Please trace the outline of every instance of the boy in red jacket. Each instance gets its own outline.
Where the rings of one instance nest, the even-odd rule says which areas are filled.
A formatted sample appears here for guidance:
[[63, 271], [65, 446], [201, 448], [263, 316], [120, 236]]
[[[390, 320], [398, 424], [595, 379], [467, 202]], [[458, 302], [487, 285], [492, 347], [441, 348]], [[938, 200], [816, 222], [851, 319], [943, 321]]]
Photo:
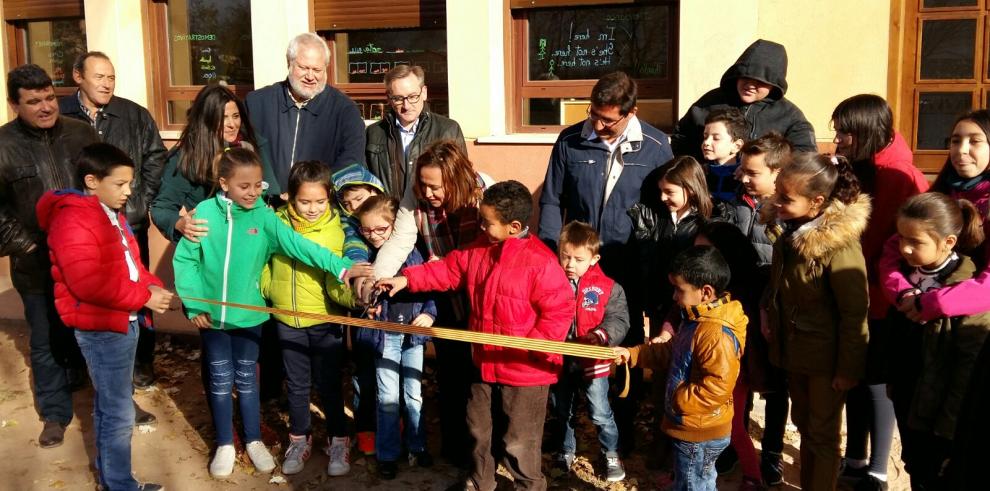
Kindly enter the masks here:
[[162, 486], [147, 483], [139, 484], [131, 474], [131, 439], [135, 414], [132, 399], [132, 378], [139, 326], [138, 311], [145, 307], [162, 314], [168, 309], [173, 294], [163, 289], [161, 280], [150, 273], [140, 261], [138, 245], [122, 211], [130, 193], [135, 165], [124, 152], [109, 144], [97, 143], [85, 147], [76, 160], [77, 181], [84, 191], [71, 190], [51, 191], [42, 196], [36, 208], [39, 225], [48, 235], [56, 308], [65, 325], [75, 329], [75, 335], [86, 362], [95, 392], [94, 411], [99, 482], [103, 489], [140, 490], [159, 490]]
[[[485, 191], [480, 207], [481, 227], [485, 234], [466, 248], [455, 251], [441, 260], [403, 269], [402, 276], [380, 280], [378, 286], [393, 294], [407, 287], [414, 292], [466, 289], [470, 303], [469, 327], [472, 331], [560, 341], [565, 339], [574, 315], [573, 291], [554, 254], [537, 238], [531, 237], [526, 226], [532, 211], [532, 196], [520, 182], [508, 181], [493, 185]], [[464, 488], [469, 490], [490, 491], [496, 489], [496, 464], [491, 454], [492, 428], [492, 400], [499, 400], [506, 425], [503, 441], [506, 455], [504, 463], [512, 475], [517, 489], [545, 490], [547, 485], [541, 470], [541, 446], [549, 386], [556, 382], [563, 363], [560, 355], [483, 345], [473, 345], [473, 358], [478, 371], [467, 406], [467, 422], [474, 444], [472, 454], [473, 468]]]

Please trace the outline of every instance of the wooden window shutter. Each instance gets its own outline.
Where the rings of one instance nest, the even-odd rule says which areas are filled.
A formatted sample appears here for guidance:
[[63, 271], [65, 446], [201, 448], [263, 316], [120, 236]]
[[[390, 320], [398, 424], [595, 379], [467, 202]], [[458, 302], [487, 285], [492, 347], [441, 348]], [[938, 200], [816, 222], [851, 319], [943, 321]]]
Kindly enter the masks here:
[[84, 11], [83, 0], [3, 0], [3, 10], [5, 21], [10, 22], [25, 20], [46, 19], [66, 17], [84, 17]]
[[314, 0], [314, 14], [316, 30], [345, 31], [367, 29], [402, 28], [428, 28], [445, 26], [445, 0], [379, 0], [372, 2], [365, 0]]

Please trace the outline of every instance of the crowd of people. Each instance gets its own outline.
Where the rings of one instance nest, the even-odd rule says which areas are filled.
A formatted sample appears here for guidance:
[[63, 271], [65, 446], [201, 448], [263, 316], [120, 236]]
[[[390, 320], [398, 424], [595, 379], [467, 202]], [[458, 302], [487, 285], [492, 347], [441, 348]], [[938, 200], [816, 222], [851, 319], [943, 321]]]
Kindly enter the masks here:
[[[11, 257], [11, 278], [25, 305], [35, 401], [43, 427], [37, 443], [44, 448], [60, 445], [72, 416], [71, 389], [87, 371], [95, 392], [96, 469], [102, 490], [163, 489], [133, 477], [130, 444], [134, 423], [153, 424], [155, 417], [133, 404], [133, 390], [155, 384], [153, 316], [180, 304], [201, 338], [203, 387], [216, 437], [208, 472], [217, 479], [232, 475], [239, 441], [258, 472], [301, 473], [314, 450], [314, 434], [325, 435], [329, 476], [347, 475], [352, 450], [374, 456], [382, 479], [395, 479], [401, 465], [431, 467], [422, 386], [426, 343], [435, 348], [441, 457], [465, 472], [453, 489], [493, 491], [499, 462], [519, 489], [546, 490], [541, 454], [549, 448], [554, 466], [568, 473], [576, 460], [576, 409], [586, 406], [598, 436], [602, 478], [611, 482], [627, 479], [622, 459], [637, 450], [634, 420], [641, 404], [654, 396], [662, 431], [648, 457], [667, 470], [656, 487], [676, 490], [715, 489], [717, 473], [740, 464], [744, 491], [783, 483], [784, 430], [789, 416], [800, 432], [800, 487], [833, 490], [841, 477], [860, 490], [884, 489], [895, 427], [913, 489], [969, 489], [981, 483], [979, 456], [988, 428], [980, 412], [988, 398], [990, 307], [984, 226], [990, 204], [990, 111], [975, 109], [947, 128], [949, 157], [931, 186], [918, 169], [883, 97], [865, 94], [843, 100], [832, 113], [835, 154], [818, 153], [813, 127], [787, 94], [785, 47], [759, 39], [723, 75], [720, 85], [695, 102], [669, 135], [637, 117], [637, 84], [623, 72], [607, 73], [592, 88], [587, 118], [561, 131], [552, 151], [536, 209], [532, 192], [516, 180], [497, 182], [472, 166], [458, 122], [429, 111], [425, 71], [418, 66], [398, 65], [383, 78], [390, 110], [367, 128], [352, 101], [327, 83], [328, 46], [318, 35], [303, 32], [287, 46], [287, 78], [240, 99], [225, 85], [208, 85], [194, 98], [179, 142], [168, 152], [147, 109], [116, 95], [114, 65], [103, 52], [83, 53], [72, 68], [79, 92], [57, 100], [50, 77], [36, 65], [20, 65], [7, 74], [8, 101], [18, 117], [0, 128], [0, 254]], [[591, 359], [323, 322], [319, 315], [345, 315], [425, 328], [433, 326], [613, 348], [613, 359]], [[280, 459], [262, 441], [261, 403], [284, 390], [289, 436]], [[174, 244], [174, 293], [149, 270], [148, 231], [153, 224]], [[755, 396], [767, 404], [760, 452], [747, 429]], [[345, 374], [352, 374], [354, 423], [345, 416]], [[314, 430], [310, 406], [315, 391], [326, 429]], [[842, 412], [849, 432], [841, 455]], [[276, 315], [243, 306], [279, 308]]]

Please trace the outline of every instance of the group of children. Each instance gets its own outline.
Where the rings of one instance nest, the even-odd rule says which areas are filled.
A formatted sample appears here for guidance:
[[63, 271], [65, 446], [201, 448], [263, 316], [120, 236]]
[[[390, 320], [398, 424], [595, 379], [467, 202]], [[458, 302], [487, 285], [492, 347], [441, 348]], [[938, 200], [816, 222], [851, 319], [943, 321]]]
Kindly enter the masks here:
[[[671, 441], [674, 489], [715, 489], [716, 458], [731, 445], [743, 466], [743, 490], [781, 482], [781, 443], [789, 398], [801, 439], [801, 484], [804, 489], [834, 489], [840, 472], [840, 426], [847, 392], [864, 380], [872, 332], [868, 313], [873, 284], [892, 305], [883, 352], [908, 473], [918, 489], [941, 489], [973, 472], [965, 426], [984, 390], [969, 375], [990, 362], [984, 342], [990, 326], [983, 234], [990, 198], [990, 113], [980, 110], [961, 117], [951, 130], [950, 157], [929, 192], [915, 195], [881, 218], [871, 204], [872, 190], [884, 182], [868, 183], [845, 157], [793, 151], [788, 140], [774, 131], [756, 138], [744, 112], [728, 106], [706, 114], [700, 163], [690, 156], [677, 157], [650, 176], [643, 202], [629, 211], [643, 272], [638, 288], [649, 294], [643, 314], [650, 319], [650, 342], [637, 347], [619, 348], [631, 325], [624, 290], [599, 269], [599, 239], [593, 227], [574, 221], [563, 228], [556, 254], [528, 231], [533, 197], [523, 184], [509, 180], [487, 187], [479, 204], [479, 240], [431, 262], [414, 248], [400, 276], [378, 280], [379, 297], [365, 312], [376, 320], [431, 327], [438, 314], [431, 291], [466, 291], [469, 330], [614, 347], [615, 360], [591, 360], [485, 345], [472, 348], [477, 375], [468, 400], [467, 423], [473, 442], [470, 488], [495, 489], [494, 438], [501, 438], [507, 467], [519, 487], [542, 488], [541, 446], [548, 401], [555, 415], [552, 447], [565, 469], [575, 460], [574, 408], [583, 392], [598, 435], [607, 480], [623, 480], [626, 474], [619, 457], [617, 425], [609, 403], [609, 372], [613, 363], [655, 368], [655, 381], [662, 385], [662, 430]], [[290, 171], [287, 203], [276, 211], [264, 205], [262, 163], [252, 150], [234, 147], [216, 156], [217, 194], [195, 208], [211, 232], [199, 241], [181, 240], [174, 254], [175, 285], [189, 319], [201, 332], [208, 401], [218, 444], [208, 469], [215, 478], [232, 474], [235, 460], [233, 404], [235, 387], [247, 455], [259, 472], [272, 472], [277, 463], [261, 439], [260, 402], [255, 366], [267, 313], [232, 307], [215, 301], [319, 314], [343, 314], [359, 304], [347, 280], [373, 274], [367, 264], [392, 234], [399, 205], [365, 169], [353, 165], [333, 176], [321, 162], [297, 162]], [[58, 310], [68, 326], [74, 327], [96, 388], [97, 466], [105, 482], [130, 488], [131, 391], [129, 381], [139, 309], [165, 310], [173, 297], [137, 258], [135, 241], [120, 213], [130, 189], [134, 164], [112, 146], [88, 146], [77, 162], [82, 190], [50, 192], [38, 203], [39, 222], [49, 233]], [[422, 386], [425, 337], [357, 327], [353, 340], [358, 363], [356, 383], [359, 436], [372, 431], [380, 476], [394, 479], [404, 450], [412, 465], [432, 465], [426, 443]], [[348, 474], [350, 445], [341, 386], [344, 327], [281, 313], [276, 318], [288, 389], [289, 443], [281, 464], [284, 474], [300, 473], [313, 450], [310, 393], [315, 385], [326, 418], [330, 476]], [[897, 224], [877, 265], [867, 264], [861, 243], [863, 232], [880, 219]], [[754, 391], [767, 398], [767, 429], [760, 458], [748, 433], [747, 403]], [[115, 333], [125, 334], [126, 346], [107, 342]]]

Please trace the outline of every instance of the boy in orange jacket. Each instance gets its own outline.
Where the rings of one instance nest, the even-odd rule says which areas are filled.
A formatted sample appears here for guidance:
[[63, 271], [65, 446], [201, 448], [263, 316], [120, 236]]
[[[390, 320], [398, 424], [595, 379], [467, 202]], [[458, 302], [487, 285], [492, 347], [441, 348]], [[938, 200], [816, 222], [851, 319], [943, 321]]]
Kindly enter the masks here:
[[733, 411], [732, 393], [740, 368], [740, 359], [744, 349], [747, 320], [740, 303], [725, 293], [730, 277], [728, 265], [719, 252], [711, 246], [695, 246], [679, 254], [673, 262], [669, 279], [674, 288], [674, 300], [682, 309], [682, 322], [674, 338], [665, 343], [642, 345], [630, 348], [614, 348], [618, 363], [657, 369], [669, 367], [662, 430], [673, 439], [674, 455], [674, 490], [687, 489], [688, 483], [696, 483], [691, 489], [715, 490], [717, 476], [714, 465], [716, 458], [729, 444]]

